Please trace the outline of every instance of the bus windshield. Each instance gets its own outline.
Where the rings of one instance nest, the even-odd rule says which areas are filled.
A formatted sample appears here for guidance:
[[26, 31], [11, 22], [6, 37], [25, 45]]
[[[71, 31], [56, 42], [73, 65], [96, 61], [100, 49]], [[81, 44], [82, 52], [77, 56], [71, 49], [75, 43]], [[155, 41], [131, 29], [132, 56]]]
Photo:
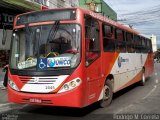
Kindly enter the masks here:
[[15, 29], [13, 33], [12, 42], [11, 52], [10, 67], [12, 69], [30, 69], [35, 70], [39, 69], [42, 70], [67, 69], [74, 68], [79, 64], [80, 60], [80, 26], [77, 24], [60, 24], [58, 20], [53, 24], [46, 25], [32, 26], [27, 26], [27, 25], [23, 28]]

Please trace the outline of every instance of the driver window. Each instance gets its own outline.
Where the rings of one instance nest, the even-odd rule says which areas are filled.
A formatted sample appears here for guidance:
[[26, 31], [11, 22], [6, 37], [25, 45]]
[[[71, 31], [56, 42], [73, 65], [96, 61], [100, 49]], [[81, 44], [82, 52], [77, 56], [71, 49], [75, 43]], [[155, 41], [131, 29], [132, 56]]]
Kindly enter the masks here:
[[87, 66], [93, 62], [93, 61], [97, 59], [100, 53], [100, 46], [99, 31], [99, 23], [94, 19], [91, 17], [89, 16], [85, 18], [85, 45], [86, 51], [85, 49], [86, 53], [86, 66]]

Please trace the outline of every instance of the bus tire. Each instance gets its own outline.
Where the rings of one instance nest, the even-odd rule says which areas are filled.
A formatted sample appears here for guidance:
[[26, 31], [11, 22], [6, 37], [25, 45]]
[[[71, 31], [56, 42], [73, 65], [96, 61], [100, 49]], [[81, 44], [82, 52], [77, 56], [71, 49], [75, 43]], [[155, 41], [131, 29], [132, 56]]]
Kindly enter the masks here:
[[145, 72], [143, 68], [142, 73], [142, 77], [140, 83], [141, 86], [144, 86], [146, 81]]
[[102, 107], [102, 108], [106, 107], [110, 105], [112, 101], [113, 93], [112, 81], [108, 79], [105, 83], [103, 89], [103, 96], [102, 101], [101, 99], [99, 105], [100, 103], [100, 107]]

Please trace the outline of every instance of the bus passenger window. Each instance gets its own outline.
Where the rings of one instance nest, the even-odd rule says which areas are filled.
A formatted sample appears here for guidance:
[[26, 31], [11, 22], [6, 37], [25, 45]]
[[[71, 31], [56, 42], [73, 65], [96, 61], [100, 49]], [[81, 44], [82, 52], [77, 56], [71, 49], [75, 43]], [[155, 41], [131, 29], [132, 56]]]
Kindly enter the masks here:
[[128, 53], [132, 53], [135, 52], [134, 47], [134, 43], [133, 34], [129, 33], [126, 33], [126, 37], [127, 51]]
[[124, 52], [122, 53], [126, 52], [126, 44], [124, 34], [125, 34], [124, 31], [120, 30], [121, 29], [117, 29], [115, 30], [116, 44], [116, 51], [119, 52]]
[[145, 37], [144, 42], [145, 42], [144, 47], [144, 52], [147, 53], [148, 52], [147, 49], [147, 39]]
[[135, 47], [136, 53], [141, 53], [142, 44], [142, 40], [141, 40], [140, 36], [136, 36], [134, 37], [135, 39]]
[[113, 27], [108, 25], [103, 25], [103, 46], [104, 52], [111, 52], [115, 51], [115, 41], [113, 31]]
[[145, 38], [142, 38], [142, 50], [141, 50], [144, 54], [146, 51], [145, 48], [146, 50], [145, 45]]
[[85, 45], [86, 51], [85, 49], [86, 53], [86, 61], [87, 65], [86, 63], [87, 66], [93, 62], [93, 61], [97, 59], [100, 53], [100, 47], [99, 32], [99, 25], [97, 21], [90, 17], [86, 17], [85, 22]]
[[148, 38], [147, 43], [148, 52], [151, 53], [153, 52], [152, 47], [152, 43], [150, 39], [149, 40]]

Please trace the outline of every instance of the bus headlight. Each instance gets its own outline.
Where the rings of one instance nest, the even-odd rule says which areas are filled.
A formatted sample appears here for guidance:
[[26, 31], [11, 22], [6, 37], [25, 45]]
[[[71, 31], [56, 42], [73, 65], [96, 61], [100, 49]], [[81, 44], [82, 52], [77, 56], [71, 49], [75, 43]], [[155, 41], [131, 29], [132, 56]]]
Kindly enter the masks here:
[[18, 87], [16, 85], [13, 81], [8, 78], [8, 85], [13, 89], [17, 91], [19, 91]]
[[70, 84], [71, 87], [76, 87], [76, 82], [75, 81], [71, 81]]
[[62, 87], [66, 90], [70, 89], [69, 88], [69, 85], [67, 84], [66, 84]]
[[81, 79], [79, 78], [75, 78], [77, 79], [74, 79], [64, 84], [60, 90], [57, 92], [60, 93], [65, 92], [73, 89], [77, 87], [81, 84]]

